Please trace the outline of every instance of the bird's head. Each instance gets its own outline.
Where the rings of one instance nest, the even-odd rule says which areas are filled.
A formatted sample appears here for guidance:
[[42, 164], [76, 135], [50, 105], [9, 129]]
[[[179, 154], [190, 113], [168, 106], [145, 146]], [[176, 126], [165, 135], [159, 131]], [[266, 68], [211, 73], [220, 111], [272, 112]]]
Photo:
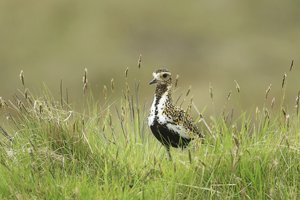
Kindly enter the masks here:
[[149, 84], [152, 85], [150, 84], [166, 85], [171, 85], [172, 83], [172, 79], [170, 71], [166, 69], [159, 69], [157, 70], [152, 74], [154, 78], [153, 79]]

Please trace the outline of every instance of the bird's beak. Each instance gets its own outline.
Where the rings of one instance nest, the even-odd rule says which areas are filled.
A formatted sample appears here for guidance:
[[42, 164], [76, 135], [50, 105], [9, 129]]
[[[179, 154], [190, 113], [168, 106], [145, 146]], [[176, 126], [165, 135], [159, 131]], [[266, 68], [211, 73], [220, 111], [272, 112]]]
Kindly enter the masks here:
[[157, 83], [157, 79], [154, 78], [154, 79], [149, 82], [149, 85]]

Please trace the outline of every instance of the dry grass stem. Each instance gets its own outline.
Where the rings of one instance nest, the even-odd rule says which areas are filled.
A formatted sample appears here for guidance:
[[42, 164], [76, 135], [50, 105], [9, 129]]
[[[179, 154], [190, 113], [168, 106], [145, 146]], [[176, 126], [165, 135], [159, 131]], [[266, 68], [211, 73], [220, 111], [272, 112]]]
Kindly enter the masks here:
[[92, 155], [94, 153], [89, 141], [87, 137], [86, 136], [85, 132], [83, 130], [82, 133], [83, 137], [88, 145], [89, 148]]
[[10, 135], [5, 129], [0, 126], [0, 131], [2, 134], [3, 136], [4, 134], [4, 138], [5, 137], [10, 141], [14, 140], [13, 139], [12, 135], [11, 137]]
[[202, 113], [201, 114], [199, 110], [193, 101], [192, 103], [193, 107], [195, 111], [196, 111], [199, 116], [199, 119], [197, 123], [203, 122], [205, 126], [209, 132], [213, 137], [215, 139], [216, 139], [214, 135], [213, 134], [212, 130], [206, 121]]

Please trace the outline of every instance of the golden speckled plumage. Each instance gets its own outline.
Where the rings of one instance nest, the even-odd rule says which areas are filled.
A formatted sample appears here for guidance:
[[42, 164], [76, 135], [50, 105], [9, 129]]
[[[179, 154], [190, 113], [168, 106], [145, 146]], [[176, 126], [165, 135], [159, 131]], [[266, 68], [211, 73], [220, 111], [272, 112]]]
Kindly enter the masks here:
[[148, 119], [148, 123], [154, 135], [168, 150], [170, 146], [175, 147], [179, 147], [183, 148], [187, 146], [192, 139], [197, 136], [199, 137], [203, 137], [198, 128], [193, 122], [191, 117], [183, 110], [177, 107], [172, 104], [172, 99], [171, 95], [172, 91], [172, 79], [171, 74], [168, 70], [164, 69], [158, 69], [153, 74], [154, 79], [149, 84], [156, 84], [156, 88], [153, 103], [150, 110], [150, 114]]
[[185, 127], [190, 133], [190, 136], [193, 137], [197, 135], [201, 137], [203, 137], [202, 136], [199, 131], [197, 126], [195, 125], [194, 124], [191, 117], [183, 110], [177, 107], [172, 105], [173, 104], [168, 104], [163, 112], [165, 114], [170, 118], [172, 119], [175, 124]]

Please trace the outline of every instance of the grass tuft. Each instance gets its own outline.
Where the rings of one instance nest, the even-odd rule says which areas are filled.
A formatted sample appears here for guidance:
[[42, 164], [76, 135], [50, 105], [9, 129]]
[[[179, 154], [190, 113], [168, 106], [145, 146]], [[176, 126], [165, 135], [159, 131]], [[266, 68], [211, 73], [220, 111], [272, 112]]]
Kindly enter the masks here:
[[[128, 67], [125, 71], [125, 82], [120, 93], [116, 88], [117, 81], [111, 80], [111, 91], [120, 95], [115, 102], [110, 99], [107, 86], [103, 87], [102, 103], [95, 101], [87, 88], [87, 70], [85, 69], [83, 79], [83, 89], [85, 101], [84, 111], [76, 112], [68, 102], [68, 95], [64, 98], [62, 80], [60, 86], [61, 97], [57, 102], [46, 90], [41, 97], [35, 97], [25, 86], [23, 71], [20, 75], [24, 89], [11, 100], [6, 101], [0, 97], [0, 111], [7, 119], [4, 125], [0, 127], [0, 199], [7, 199], [300, 199], [300, 155], [299, 92], [296, 99], [296, 110], [289, 113], [283, 97], [279, 111], [274, 109], [275, 96], [272, 100], [271, 109], [264, 103], [263, 107], [257, 106], [255, 112], [243, 111], [234, 118], [232, 109], [227, 113], [226, 108], [228, 101], [232, 98], [231, 91], [227, 95], [221, 115], [212, 115], [206, 118], [200, 113], [192, 98], [188, 106], [188, 110], [194, 109], [198, 114], [197, 122], [205, 134], [205, 142], [195, 139], [186, 150], [172, 149], [173, 161], [167, 161], [164, 149], [154, 138], [147, 127], [146, 120], [149, 106], [139, 98], [140, 82], [128, 83]], [[266, 101], [271, 89], [271, 84], [265, 92]], [[235, 81], [237, 93], [241, 93], [239, 84]], [[191, 91], [191, 86], [183, 96], [187, 97]], [[210, 85], [210, 96], [213, 101], [213, 91]], [[285, 75], [281, 87], [286, 87]], [[139, 56], [138, 68], [140, 68], [141, 56]]]

